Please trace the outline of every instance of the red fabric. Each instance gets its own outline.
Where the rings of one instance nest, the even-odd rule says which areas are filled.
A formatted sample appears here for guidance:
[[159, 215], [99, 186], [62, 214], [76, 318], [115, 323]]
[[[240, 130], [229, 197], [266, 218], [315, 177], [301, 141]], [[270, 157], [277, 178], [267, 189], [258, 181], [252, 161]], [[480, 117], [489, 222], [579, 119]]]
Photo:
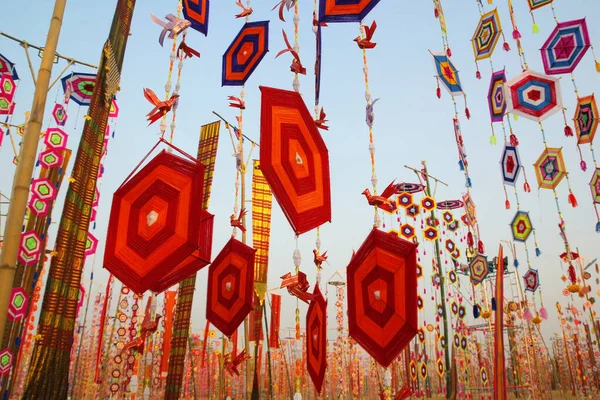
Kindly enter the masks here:
[[326, 312], [327, 304], [322, 294], [318, 285], [316, 285], [313, 293], [313, 297], [308, 309], [306, 319], [307, 341], [306, 350], [307, 370], [318, 393], [321, 393], [325, 377], [327, 362], [327, 317]]
[[[210, 263], [210, 243], [212, 239], [212, 216], [197, 205], [202, 203], [205, 165], [174, 155], [163, 150], [145, 166], [123, 184], [114, 194], [107, 236], [104, 265], [115, 277], [136, 293], [141, 294], [150, 289], [158, 293]], [[148, 221], [153, 214], [154, 221]]]
[[254, 293], [253, 285], [254, 281], [254, 264], [255, 250], [232, 237], [213, 262], [209, 268], [206, 315], [208, 320], [225, 335], [230, 337], [248, 315], [251, 310]]
[[281, 296], [276, 294], [271, 294], [271, 316], [269, 336], [269, 342], [270, 348], [279, 348], [280, 317], [281, 305]]
[[498, 265], [496, 277], [496, 288], [495, 335], [495, 343], [494, 348], [495, 352], [494, 363], [494, 400], [504, 400], [508, 399], [507, 394], [507, 381], [504, 351], [504, 309], [503, 305], [504, 301], [504, 273], [505, 267], [504, 263], [503, 248], [500, 244], [498, 258]]
[[404, 240], [379, 230], [373, 229], [350, 262], [347, 268], [349, 334], [381, 365], [386, 369], [417, 333], [418, 327], [416, 244]]
[[301, 96], [296, 92], [264, 87], [260, 87], [262, 95], [261, 106], [261, 126], [260, 151], [261, 169], [274, 195], [291, 226], [297, 235], [307, 232], [331, 220], [330, 176], [328, 150], [314, 121]]

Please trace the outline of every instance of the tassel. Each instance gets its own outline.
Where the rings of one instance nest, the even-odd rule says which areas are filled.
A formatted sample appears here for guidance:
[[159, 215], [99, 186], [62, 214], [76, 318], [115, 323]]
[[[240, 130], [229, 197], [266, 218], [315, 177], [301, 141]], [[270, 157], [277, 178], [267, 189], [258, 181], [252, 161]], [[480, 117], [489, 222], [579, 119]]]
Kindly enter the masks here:
[[533, 317], [531, 312], [528, 308], [523, 314], [523, 319], [527, 320], [529, 321], [533, 319]]
[[441, 90], [439, 86], [436, 91], [436, 94], [439, 100], [441, 97]]
[[507, 199], [505, 202], [505, 208], [508, 210], [510, 210], [511, 205], [509, 200]]
[[568, 269], [568, 274], [570, 282], [574, 284], [577, 281], [575, 269], [574, 269], [573, 265], [570, 265]]
[[465, 107], [465, 114], [467, 119], [470, 120], [471, 116], [470, 111], [468, 107]]
[[480, 239], [478, 242], [478, 252], [481, 254], [485, 254], [485, 249], [482, 241]]
[[469, 248], [472, 248], [474, 245], [474, 241], [472, 232], [468, 232], [467, 239], [467, 244]]
[[475, 304], [473, 307], [473, 314], [475, 319], [479, 318], [480, 314], [480, 309], [479, 305]]
[[598, 221], [596, 225], [596, 232], [599, 233], [600, 233], [600, 221]]
[[38, 167], [39, 167], [40, 163], [38, 159], [38, 162], [37, 160], [35, 166]]
[[497, 143], [497, 139], [495, 135], [491, 135], [493, 136], [490, 136], [490, 140], [489, 141], [491, 145], [496, 145]]
[[568, 201], [570, 205], [574, 208], [576, 208], [578, 205], [577, 199], [573, 193], [570, 193], [568, 197]]
[[583, 172], [586, 172], [587, 168], [587, 165], [585, 161], [581, 159], [580, 166]]
[[524, 191], [528, 193], [531, 192], [531, 188], [528, 182], [526, 181], [524, 184]]
[[537, 247], [536, 246], [535, 251], [536, 257], [540, 257], [542, 253], [540, 249]]
[[488, 4], [491, 5], [493, 4], [493, 0], [488, 0]]
[[481, 79], [481, 74], [479, 70], [476, 72], [476, 77], [477, 79]]
[[600, 62], [596, 61], [595, 64], [596, 70], [599, 74], [600, 72]]
[[519, 267], [519, 262], [516, 258], [513, 263], [514, 267], [517, 268]]
[[521, 35], [519, 31], [517, 30], [519, 29], [515, 29], [512, 34], [513, 38], [513, 39], [517, 40], [521, 38]]
[[569, 125], [565, 125], [564, 132], [566, 137], [573, 137], [574, 135], [572, 129]]
[[472, 182], [470, 177], [467, 177], [466, 183], [466, 187], [472, 188]]
[[434, 10], [434, 15], [436, 19], [439, 18], [439, 9], [438, 11], [437, 6]]
[[545, 307], [541, 307], [539, 311], [539, 315], [545, 320], [549, 319], [548, 318], [548, 312], [546, 308]]
[[497, 309], [497, 303], [495, 297], [493, 297], [491, 301], [492, 309], [494, 311], [498, 310]]
[[505, 41], [503, 45], [504, 50], [507, 52], [511, 51], [510, 50], [510, 46], [509, 43]]
[[459, 160], [458, 164], [459, 164], [460, 171], [464, 171], [464, 164], [462, 160]]
[[447, 57], [452, 57], [452, 52], [450, 48], [449, 47], [446, 51]]
[[517, 136], [513, 134], [511, 134], [510, 137], [510, 142], [511, 146], [515, 146], [515, 147], [519, 145], [519, 142]]
[[535, 22], [532, 27], [532, 30], [533, 34], [536, 34], [540, 33], [540, 29], [538, 25]]

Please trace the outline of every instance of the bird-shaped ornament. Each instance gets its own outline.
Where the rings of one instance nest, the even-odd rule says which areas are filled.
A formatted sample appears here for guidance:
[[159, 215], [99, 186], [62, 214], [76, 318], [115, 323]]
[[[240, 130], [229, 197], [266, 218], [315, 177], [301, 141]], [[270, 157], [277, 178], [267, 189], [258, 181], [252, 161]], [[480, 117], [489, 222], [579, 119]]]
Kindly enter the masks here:
[[164, 22], [155, 16], [151, 14], [151, 18], [153, 22], [154, 22], [163, 28], [159, 36], [159, 43], [162, 47], [164, 44], [164, 40], [166, 36], [167, 32], [169, 32], [169, 39], [173, 39], [179, 34], [183, 32], [191, 26], [191, 22], [185, 19], [179, 18], [172, 14], [168, 14], [165, 18], [168, 22]]
[[230, 101], [229, 106], [235, 108], [242, 109], [240, 110], [245, 110], [245, 102], [239, 98], [234, 96], [228, 96], [228, 101]]
[[321, 107], [320, 112], [319, 118], [315, 120], [315, 122], [318, 128], [325, 130], [329, 130], [329, 127], [326, 125], [324, 124], [328, 121], [326, 118], [326, 114], [323, 107]]
[[290, 52], [293, 57], [293, 61], [290, 67], [290, 70], [295, 73], [300, 74], [306, 75], [306, 68], [302, 64], [299, 57], [298, 53], [294, 50], [290, 44], [286, 34], [284, 30], [282, 30], [283, 37], [285, 44], [287, 48], [281, 51], [277, 54], [275, 58], [277, 58], [281, 55], [285, 53]]
[[285, 22], [284, 16], [283, 14], [284, 8], [287, 8], [287, 11], [289, 11], [295, 6], [298, 1], [299, 0], [282, 0], [274, 6], [271, 11], [275, 10], [278, 6], [279, 8], [279, 19], [284, 22]]
[[327, 261], [328, 256], [327, 255], [327, 251], [321, 254], [320, 255], [318, 249], [313, 249], [313, 255], [314, 255], [313, 259], [314, 263], [318, 269], [322, 269], [322, 263]]
[[231, 226], [239, 229], [243, 232], [245, 233], [246, 229], [243, 225], [242, 221], [247, 212], [245, 208], [242, 208], [239, 214], [236, 219], [235, 213], [230, 216], [230, 224]]
[[376, 47], [376, 43], [372, 42], [372, 38], [375, 31], [377, 27], [376, 21], [373, 21], [370, 27], [368, 26], [364, 26], [365, 38], [361, 38], [361, 36], [356, 37], [354, 40], [357, 44], [360, 49], [372, 49]]
[[185, 40], [183, 40], [180, 44], [177, 50], [177, 57], [180, 57], [180, 52], [184, 53], [184, 58], [200, 57], [200, 53], [186, 44]]
[[395, 200], [389, 198], [395, 193], [394, 179], [380, 195], [372, 195], [369, 189], [365, 189], [362, 193], [366, 198], [369, 205], [377, 207], [385, 211], [392, 212], [396, 207]]
[[242, 8], [242, 12], [236, 15], [236, 19], [245, 17], [249, 16], [253, 13], [253, 9], [250, 7], [246, 7], [242, 4], [241, 0], [239, 0], [235, 3], [238, 7]]
[[178, 94], [173, 94], [169, 99], [164, 101], [160, 101], [156, 95], [151, 89], [145, 88], [144, 91], [144, 97], [151, 103], [155, 106], [147, 115], [147, 119], [149, 122], [149, 126], [155, 122], [168, 113], [173, 107], [179, 96]]

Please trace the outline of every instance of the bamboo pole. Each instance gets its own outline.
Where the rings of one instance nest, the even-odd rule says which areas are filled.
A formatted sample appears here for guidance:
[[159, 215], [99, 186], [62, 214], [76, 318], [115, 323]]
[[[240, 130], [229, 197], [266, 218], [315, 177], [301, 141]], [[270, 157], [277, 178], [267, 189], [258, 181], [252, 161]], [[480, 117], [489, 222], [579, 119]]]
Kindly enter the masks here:
[[[439, 286], [440, 299], [440, 303], [442, 306], [442, 321], [445, 339], [448, 344], [449, 336], [447, 317], [448, 318], [446, 302], [445, 283], [445, 275], [442, 269], [442, 264], [440, 256], [440, 248], [439, 239], [436, 239], [435, 244], [436, 259], [438, 267], [438, 272], [440, 276], [441, 282]], [[449, 398], [450, 394], [448, 390], [450, 386], [450, 371], [451, 367], [450, 364], [449, 351], [444, 348], [444, 353], [445, 365], [444, 374], [446, 390], [446, 398]], [[424, 169], [425, 180], [427, 189], [427, 193], [429, 196], [433, 196], [430, 183], [430, 177], [427, 173], [426, 161], [421, 161]], [[434, 208], [430, 213], [433, 221], [436, 221]]]
[[56, 0], [46, 42], [44, 55], [39, 69], [31, 111], [31, 116], [27, 124], [19, 156], [19, 161], [15, 171], [11, 197], [7, 217], [2, 248], [0, 254], [0, 332], [4, 332], [9, 304], [16, 268], [17, 256], [20, 248], [21, 236], [21, 230], [26, 210], [30, 187], [30, 182], [32, 178], [37, 152], [37, 148], [42, 127], [48, 89], [51, 77], [54, 56], [58, 42], [67, 0]]

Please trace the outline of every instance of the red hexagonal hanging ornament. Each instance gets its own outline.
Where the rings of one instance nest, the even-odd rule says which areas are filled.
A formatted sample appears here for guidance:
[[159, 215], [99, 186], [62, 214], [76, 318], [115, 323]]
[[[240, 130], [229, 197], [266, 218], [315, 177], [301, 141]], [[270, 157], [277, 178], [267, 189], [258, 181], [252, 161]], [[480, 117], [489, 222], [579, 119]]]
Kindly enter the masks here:
[[[138, 171], [134, 170], [114, 194], [109, 222], [104, 259], [104, 266], [130, 289], [139, 294], [149, 290], [159, 293], [207, 265], [211, 260], [213, 216], [197, 205], [202, 204], [204, 175], [204, 165], [172, 145], [168, 146], [180, 153], [184, 157], [163, 150]], [[161, 141], [147, 155], [151, 154]]]
[[255, 250], [232, 237], [209, 267], [206, 313], [207, 320], [224, 334], [229, 337], [234, 333], [252, 309], [254, 277]]
[[296, 92], [264, 87], [260, 87], [262, 95], [261, 110], [261, 128], [260, 149], [261, 169], [290, 225], [297, 235], [307, 232], [331, 220], [331, 206], [329, 165], [328, 150], [312, 117], [301, 96]]
[[307, 313], [306, 318], [307, 342], [306, 349], [307, 370], [316, 389], [319, 394], [321, 393], [325, 376], [327, 364], [327, 315], [326, 311], [327, 305], [318, 285], [316, 285], [313, 294], [313, 298], [310, 303]]
[[416, 244], [407, 241], [374, 228], [351, 260], [347, 270], [349, 334], [383, 367], [388, 366], [417, 333], [418, 327]]

